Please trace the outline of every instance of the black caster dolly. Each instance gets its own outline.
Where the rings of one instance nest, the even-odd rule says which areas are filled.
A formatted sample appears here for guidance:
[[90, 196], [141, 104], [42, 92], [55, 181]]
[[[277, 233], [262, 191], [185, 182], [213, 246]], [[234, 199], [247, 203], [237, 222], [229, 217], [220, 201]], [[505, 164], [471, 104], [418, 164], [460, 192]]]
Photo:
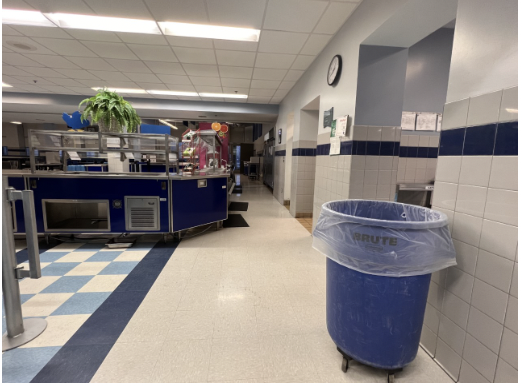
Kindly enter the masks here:
[[352, 358], [346, 354], [338, 347], [337, 346], [337, 350], [342, 354], [343, 357], [341, 370], [345, 373], [348, 371], [349, 367], [349, 361], [353, 359]]
[[402, 371], [402, 368], [398, 369], [392, 370], [388, 370], [387, 375], [387, 383], [394, 383], [395, 381], [395, 374], [398, 372]]

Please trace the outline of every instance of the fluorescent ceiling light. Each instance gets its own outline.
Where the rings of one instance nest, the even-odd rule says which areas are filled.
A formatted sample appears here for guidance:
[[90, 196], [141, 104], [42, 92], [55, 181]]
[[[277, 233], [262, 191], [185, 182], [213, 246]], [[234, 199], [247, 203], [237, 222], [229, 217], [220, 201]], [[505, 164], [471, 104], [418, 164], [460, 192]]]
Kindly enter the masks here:
[[22, 25], [41, 26], [56, 27], [56, 25], [46, 18], [41, 12], [37, 11], [18, 10], [6, 9], [2, 9], [2, 23], [5, 24]]
[[14, 87], [10, 85], [3, 82], [2, 83], [2, 87]]
[[58, 13], [47, 13], [44, 15], [58, 26], [62, 28], [81, 29], [106, 31], [135, 33], [162, 34], [155, 21], [135, 19], [109, 17]]
[[146, 91], [150, 94], [157, 95], [163, 95], [182, 96], [198, 96], [198, 93], [194, 92], [173, 91], [161, 90], [148, 90]]
[[134, 89], [122, 88], [102, 87], [92, 87], [93, 90], [97, 91], [105, 89], [112, 92], [123, 93], [132, 93], [145, 94], [146, 92], [145, 90], [141, 89]]
[[248, 98], [248, 95], [242, 94], [231, 94], [213, 93], [199, 93], [199, 96], [203, 97], [222, 98], [232, 98], [243, 99]]
[[163, 124], [168, 126], [176, 130], [177, 130], [179, 129], [175, 126], [164, 120], [160, 119], [157, 120], [162, 123], [163, 123]]
[[248, 41], [256, 42], [259, 40], [260, 30], [255, 29], [219, 26], [172, 22], [158, 22], [163, 34], [174, 36], [191, 37], [229, 40]]
[[20, 125], [18, 124], [23, 124], [21, 123], [23, 122], [13, 121], [9, 123]]

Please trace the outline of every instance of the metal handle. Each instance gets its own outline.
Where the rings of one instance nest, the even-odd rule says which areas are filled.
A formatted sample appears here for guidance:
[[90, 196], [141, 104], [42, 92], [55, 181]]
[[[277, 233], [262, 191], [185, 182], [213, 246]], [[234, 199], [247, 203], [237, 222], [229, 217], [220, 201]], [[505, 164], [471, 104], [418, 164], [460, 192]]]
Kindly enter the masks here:
[[36, 224], [36, 219], [35, 212], [33, 191], [29, 190], [17, 191], [12, 188], [8, 188], [8, 197], [10, 201], [20, 200], [21, 198], [23, 204], [24, 220], [26, 231], [26, 237], [28, 254], [29, 270], [16, 268], [16, 275], [18, 279], [28, 277], [33, 279], [37, 279], [41, 277], [41, 268], [39, 252], [39, 245]]

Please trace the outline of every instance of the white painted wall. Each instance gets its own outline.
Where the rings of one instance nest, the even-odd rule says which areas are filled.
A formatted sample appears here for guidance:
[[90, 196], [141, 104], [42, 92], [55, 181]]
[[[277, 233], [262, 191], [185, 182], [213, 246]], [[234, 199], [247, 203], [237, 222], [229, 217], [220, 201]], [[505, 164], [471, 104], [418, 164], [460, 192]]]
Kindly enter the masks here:
[[517, 0], [459, 0], [458, 7], [447, 97], [446, 101], [451, 102], [518, 85], [518, 41], [517, 37], [518, 19]]
[[21, 146], [19, 142], [18, 125], [13, 124], [9, 123], [2, 123], [2, 146], [7, 146], [10, 148], [20, 148]]
[[[283, 128], [283, 137], [289, 138], [286, 134], [287, 126], [287, 118], [289, 113], [294, 113], [295, 119], [293, 123], [295, 127], [300, 127], [300, 117], [299, 110], [320, 95], [320, 109], [318, 135], [329, 130], [322, 128], [323, 115], [324, 111], [334, 106], [334, 117], [345, 115], [354, 116], [357, 82], [359, 46], [367, 37], [387, 20], [391, 15], [405, 4], [408, 0], [364, 0], [354, 12], [299, 80], [294, 87], [283, 100], [280, 106], [277, 128]], [[341, 77], [338, 84], [333, 87], [327, 85], [326, 78], [327, 70], [333, 55], [341, 54], [343, 61], [343, 67]]]
[[[285, 171], [284, 187], [283, 196], [285, 201], [290, 200], [291, 195], [292, 157], [292, 153], [294, 130], [295, 125], [294, 123], [295, 119], [295, 115], [299, 116], [299, 114], [294, 114], [294, 111], [291, 111], [285, 114], [286, 123], [282, 138], [286, 138], [286, 155], [283, 159]], [[279, 115], [279, 119], [281, 119], [281, 115]]]

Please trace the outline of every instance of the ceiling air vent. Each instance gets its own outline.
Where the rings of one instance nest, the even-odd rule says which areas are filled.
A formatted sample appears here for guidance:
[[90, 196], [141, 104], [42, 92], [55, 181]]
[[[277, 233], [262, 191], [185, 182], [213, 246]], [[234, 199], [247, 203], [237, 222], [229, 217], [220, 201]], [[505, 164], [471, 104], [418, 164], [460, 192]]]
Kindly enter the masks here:
[[131, 231], [144, 231], [151, 230], [149, 231], [160, 230], [159, 211], [159, 197], [125, 197], [125, 212], [126, 230]]

